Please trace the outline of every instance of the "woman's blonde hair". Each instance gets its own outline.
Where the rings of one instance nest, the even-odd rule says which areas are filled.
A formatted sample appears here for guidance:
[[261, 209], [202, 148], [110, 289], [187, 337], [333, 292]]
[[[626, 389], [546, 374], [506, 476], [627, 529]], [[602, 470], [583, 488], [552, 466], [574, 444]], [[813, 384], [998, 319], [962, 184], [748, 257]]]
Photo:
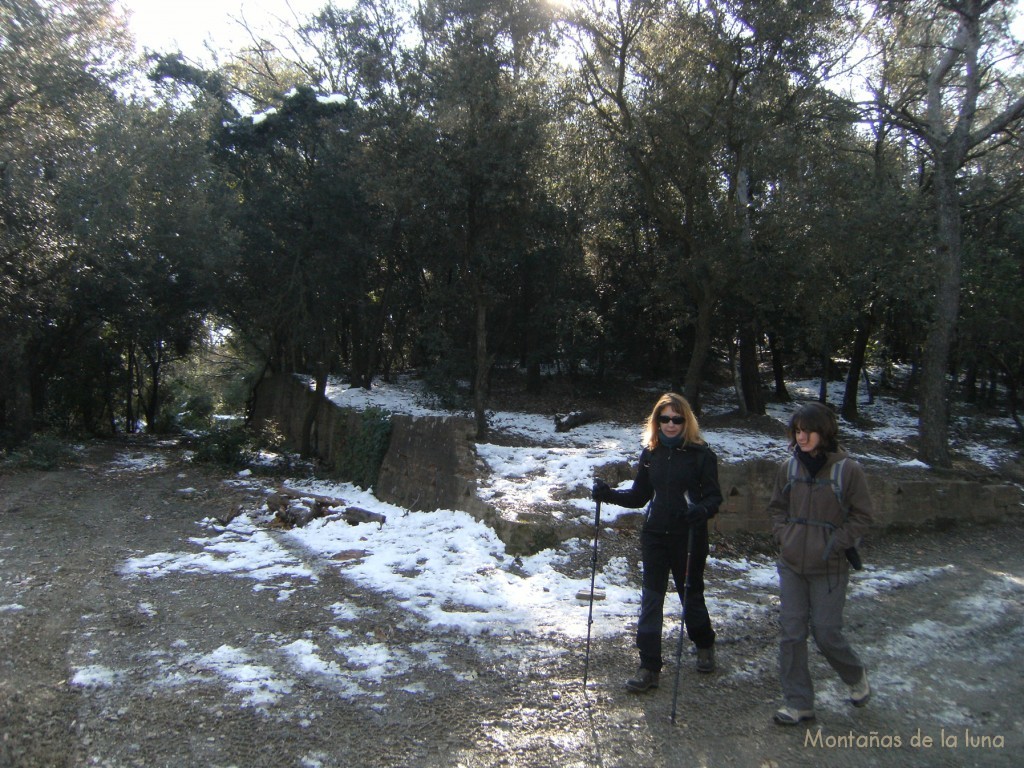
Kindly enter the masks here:
[[662, 395], [653, 408], [647, 422], [644, 438], [644, 443], [650, 450], [654, 450], [660, 443], [659, 438], [660, 427], [658, 418], [663, 410], [670, 407], [686, 419], [682, 432], [684, 444], [705, 444], [701, 435], [698, 422], [691, 407], [685, 398], [678, 394], [669, 392]]

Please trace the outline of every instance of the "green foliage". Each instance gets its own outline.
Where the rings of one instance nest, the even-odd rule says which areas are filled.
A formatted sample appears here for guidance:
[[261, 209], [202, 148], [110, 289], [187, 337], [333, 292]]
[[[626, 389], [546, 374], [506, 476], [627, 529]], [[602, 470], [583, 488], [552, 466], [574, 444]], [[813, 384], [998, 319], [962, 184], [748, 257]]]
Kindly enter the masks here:
[[287, 437], [285, 435], [279, 424], [274, 421], [266, 421], [258, 431], [258, 437], [259, 445], [264, 449], [277, 452], [284, 451], [288, 443]]
[[184, 404], [184, 408], [178, 416], [177, 422], [186, 429], [208, 427], [212, 420], [215, 410], [215, 404], [214, 395], [209, 392], [199, 392], [188, 397]]
[[[238, 422], [219, 421], [213, 428], [185, 437], [185, 445], [192, 450], [192, 461], [233, 470], [248, 469], [262, 475], [293, 475], [299, 468], [295, 454], [286, 450], [286, 440], [277, 425], [271, 422], [256, 430]], [[273, 455], [268, 461], [265, 453]]]
[[451, 331], [460, 327], [459, 320], [453, 320], [456, 314], [454, 310], [447, 314], [440, 312], [439, 306], [434, 308], [424, 317], [425, 327], [416, 340], [413, 355], [414, 363], [421, 373], [427, 390], [440, 407], [455, 410], [466, 409], [469, 403], [469, 383], [473, 376], [473, 362], [468, 338], [454, 338]]
[[221, 413], [236, 413], [241, 414], [245, 412], [252, 394], [253, 382], [256, 377], [256, 373], [250, 374], [240, 374], [231, 378], [223, 383], [220, 393], [221, 397]]
[[[555, 363], [572, 377], [592, 369], [607, 381], [624, 371], [680, 382], [692, 396], [727, 368], [720, 353], [740, 339], [742, 389], [755, 392], [767, 338], [777, 369], [851, 356], [869, 330], [879, 366], [902, 360], [919, 366], [936, 293], [934, 193], [937, 167], [921, 136], [927, 61], [952, 12], [926, 3], [881, 4], [861, 44], [878, 54], [852, 76], [886, 84], [877, 97], [908, 108], [860, 112], [832, 87], [863, 23], [852, 4], [755, 2], [580, 4], [555, 28], [545, 3], [369, 0], [323, 11], [293, 31], [313, 46], [285, 46], [205, 72], [173, 56], [151, 62], [153, 91], [137, 100], [119, 78], [122, 28], [105, 0], [66, 4], [36, 0], [0, 0], [0, 123], [6, 172], [0, 191], [0, 431], [22, 441], [35, 429], [63, 433], [197, 430], [201, 459], [240, 466], [269, 438], [214, 426], [214, 414], [243, 414], [262, 371], [336, 375], [346, 369], [354, 386], [414, 365], [446, 407], [466, 407], [467, 394], [482, 394], [495, 361], [529, 368], [535, 386], [541, 364]], [[970, 130], [955, 135], [1001, 137], [971, 153], [971, 171], [957, 180], [964, 203], [963, 304], [939, 315], [957, 316], [955, 355], [932, 354], [937, 369], [1024, 389], [1024, 345], [1020, 341], [1019, 179], [1016, 115], [1002, 131]], [[363, 428], [342, 463], [362, 484], [373, 484], [382, 427]], [[975, 73], [1000, 71], [1006, 77], [984, 82], [975, 121], [1018, 99], [1020, 72], [976, 65]], [[975, 4], [997, 45], [1011, 4]], [[554, 35], [570, 35], [581, 69], [555, 59]]]
[[391, 430], [391, 422], [389, 413], [376, 408], [370, 408], [360, 413], [358, 430], [348, 436], [341, 454], [335, 462], [335, 471], [338, 476], [364, 489], [368, 489], [374, 486], [377, 480], [381, 466], [389, 445]]
[[119, 425], [132, 432], [144, 421], [151, 429], [158, 421], [164, 366], [187, 351], [195, 341], [212, 293], [203, 280], [210, 272], [200, 262], [219, 246], [218, 218], [207, 205], [207, 143], [201, 113], [160, 108], [155, 102], [128, 100], [129, 39], [112, 3], [103, 0], [69, 3], [15, 0], [2, 3], [0, 22], [0, 133], [4, 138], [3, 161], [5, 173], [0, 202], [4, 223], [0, 230], [0, 261], [7, 266], [0, 281], [0, 402], [19, 401], [13, 427], [21, 433], [51, 424], [92, 432], [111, 432]]
[[203, 432], [211, 429], [217, 416], [243, 418], [251, 392], [251, 381], [259, 364], [252, 352], [229, 336], [221, 338], [210, 322], [207, 340], [188, 355], [169, 364], [165, 370], [160, 409], [157, 419], [149, 430], [161, 433], [186, 431]]
[[186, 409], [194, 418], [198, 418], [206, 420], [212, 418], [215, 408], [214, 396], [208, 392], [200, 392], [190, 397], [186, 402]]
[[274, 113], [257, 123], [247, 119], [227, 124], [217, 140], [221, 150], [215, 155], [221, 169], [239, 195], [239, 203], [230, 213], [240, 240], [239, 256], [230, 259], [231, 278], [222, 284], [222, 310], [244, 328], [277, 370], [307, 370], [306, 366], [335, 357], [340, 338], [352, 344], [351, 358], [358, 359], [377, 347], [377, 334], [368, 336], [362, 329], [378, 327], [380, 312], [368, 298], [385, 290], [377, 281], [388, 279], [374, 242], [380, 226], [376, 207], [368, 204], [363, 188], [365, 175], [351, 172], [360, 148], [357, 138], [366, 118], [353, 103], [324, 102], [307, 85], [285, 98]]
[[35, 435], [26, 443], [4, 455], [1, 464], [6, 467], [47, 471], [52, 471], [78, 463], [75, 449], [65, 441], [51, 434], [40, 433]]
[[209, 431], [189, 438], [186, 444], [193, 450], [192, 461], [233, 469], [249, 468], [257, 457], [259, 448], [257, 434], [244, 425], [216, 426]]

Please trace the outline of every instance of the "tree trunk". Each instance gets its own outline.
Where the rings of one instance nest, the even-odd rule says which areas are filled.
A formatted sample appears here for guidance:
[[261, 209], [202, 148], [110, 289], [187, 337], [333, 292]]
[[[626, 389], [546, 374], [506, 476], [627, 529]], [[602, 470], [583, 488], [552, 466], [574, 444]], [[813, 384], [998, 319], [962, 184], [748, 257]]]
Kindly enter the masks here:
[[791, 401], [785, 381], [785, 367], [783, 362], [781, 345], [779, 344], [777, 335], [773, 333], [768, 333], [768, 339], [769, 349], [772, 360], [772, 366], [775, 388], [775, 397], [777, 401], [787, 403]]
[[707, 282], [703, 282], [697, 295], [697, 316], [694, 337], [694, 342], [684, 380], [684, 395], [698, 414], [700, 407], [699, 398], [702, 375], [711, 348], [712, 338], [712, 320], [715, 303], [710, 286]]
[[310, 401], [305, 413], [303, 421], [300, 452], [302, 457], [307, 458], [314, 456], [315, 449], [313, 437], [315, 430], [316, 417], [321, 405], [325, 401], [326, 386], [328, 378], [328, 367], [325, 363], [317, 364], [315, 375], [315, 396]]
[[956, 168], [947, 168], [940, 157], [937, 161], [934, 177], [937, 221], [937, 240], [934, 258], [934, 273], [936, 281], [935, 305], [925, 341], [922, 360], [919, 424], [919, 459], [930, 466], [947, 468], [952, 465], [948, 442], [949, 407], [947, 377], [948, 364], [959, 313], [959, 299], [961, 276], [961, 216], [955, 178]]
[[[741, 322], [739, 330], [739, 352], [741, 385], [748, 412], [762, 416], [765, 412], [765, 403], [761, 388], [757, 351], [757, 342], [753, 309], [748, 307], [743, 310], [747, 318]], [[735, 218], [738, 229], [738, 242], [742, 263], [752, 266], [754, 258], [753, 228], [751, 218], [752, 203], [750, 191], [750, 170], [746, 164], [744, 147], [740, 145], [734, 150], [736, 154], [736, 165], [734, 205]]]
[[133, 343], [129, 342], [127, 346], [127, 374], [125, 384], [126, 389], [124, 406], [125, 410], [125, 430], [127, 434], [135, 434], [135, 416], [133, 394], [135, 378], [136, 357]]
[[476, 333], [475, 356], [475, 377], [473, 390], [474, 412], [476, 427], [476, 436], [478, 440], [486, 439], [488, 428], [486, 416], [487, 386], [489, 367], [487, 344], [487, 308], [482, 289], [477, 285], [475, 289], [476, 299]]
[[821, 359], [821, 372], [819, 382], [819, 388], [818, 401], [824, 404], [828, 403], [828, 387], [829, 377], [832, 366], [831, 351], [830, 347], [826, 345], [822, 352]]
[[766, 411], [764, 398], [762, 393], [757, 355], [757, 346], [756, 337], [752, 323], [744, 323], [740, 329], [740, 373], [742, 390], [748, 412], [757, 415], [764, 415]]
[[860, 377], [864, 367], [867, 347], [873, 327], [873, 310], [862, 313], [854, 342], [850, 366], [847, 373], [842, 405], [839, 413], [845, 420], [853, 422], [859, 419], [857, 394]]
[[949, 401], [947, 373], [958, 320], [962, 249], [962, 216], [956, 178], [973, 153], [985, 154], [981, 145], [999, 135], [1015, 135], [1024, 116], [1024, 97], [1013, 93], [1006, 101], [998, 93], [1002, 88], [999, 79], [990, 79], [991, 63], [981, 49], [992, 41], [985, 36], [982, 17], [1001, 4], [988, 0], [963, 0], [945, 4], [955, 15], [957, 25], [950, 41], [936, 46], [937, 54], [926, 76], [925, 121], [916, 129], [930, 148], [934, 165], [933, 178], [936, 231], [933, 271], [935, 275], [935, 303], [924, 345], [919, 423], [919, 459], [932, 466], [948, 467], [952, 464], [948, 441]]
[[21, 365], [14, 365], [10, 367], [10, 377], [6, 383], [6, 396], [3, 401], [3, 412], [2, 426], [14, 444], [22, 444], [32, 436], [34, 406], [31, 394], [31, 389], [28, 372], [29, 368], [22, 357]]
[[743, 390], [742, 377], [740, 371], [738, 348], [735, 338], [729, 342], [729, 360], [733, 383], [738, 405], [738, 409], [740, 417], [746, 417], [749, 413]]

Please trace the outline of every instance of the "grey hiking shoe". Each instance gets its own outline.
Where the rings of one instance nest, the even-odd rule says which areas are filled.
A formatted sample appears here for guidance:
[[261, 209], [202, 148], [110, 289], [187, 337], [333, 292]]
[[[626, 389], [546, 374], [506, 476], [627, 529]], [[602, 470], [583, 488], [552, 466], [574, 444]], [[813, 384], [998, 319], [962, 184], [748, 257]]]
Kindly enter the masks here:
[[867, 675], [865, 670], [859, 682], [849, 686], [850, 694], [850, 702], [856, 707], [862, 707], [866, 706], [871, 696], [871, 689], [868, 680]]
[[709, 648], [697, 648], [697, 657], [696, 668], [699, 673], [710, 673], [714, 672], [716, 667], [715, 660], [714, 646], [710, 646]]
[[646, 668], [640, 667], [637, 672], [633, 677], [626, 681], [625, 685], [627, 689], [633, 692], [644, 692], [650, 689], [658, 687], [660, 673]]
[[777, 710], [773, 717], [775, 723], [782, 725], [797, 725], [801, 722], [815, 719], [815, 714], [813, 710], [809, 709], [800, 709], [786, 705]]

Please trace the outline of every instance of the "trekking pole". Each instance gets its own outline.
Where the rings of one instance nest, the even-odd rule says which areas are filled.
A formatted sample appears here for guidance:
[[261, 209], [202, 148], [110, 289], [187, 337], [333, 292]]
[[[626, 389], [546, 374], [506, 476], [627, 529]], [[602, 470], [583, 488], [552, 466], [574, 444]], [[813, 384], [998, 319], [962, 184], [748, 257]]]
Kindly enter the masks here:
[[591, 639], [591, 629], [593, 622], [594, 591], [595, 587], [598, 552], [598, 541], [600, 530], [600, 520], [601, 500], [596, 500], [595, 527], [595, 531], [593, 549], [591, 561], [591, 579], [588, 620], [584, 675], [583, 680], [583, 684], [584, 694], [586, 694], [589, 666]]
[[685, 627], [686, 604], [690, 587], [690, 569], [694, 538], [694, 526], [690, 525], [688, 530], [686, 564], [685, 565], [684, 584], [679, 634], [675, 655], [675, 662], [676, 666], [672, 706], [670, 719], [672, 724], [676, 723], [677, 705], [681, 666], [681, 660]]

